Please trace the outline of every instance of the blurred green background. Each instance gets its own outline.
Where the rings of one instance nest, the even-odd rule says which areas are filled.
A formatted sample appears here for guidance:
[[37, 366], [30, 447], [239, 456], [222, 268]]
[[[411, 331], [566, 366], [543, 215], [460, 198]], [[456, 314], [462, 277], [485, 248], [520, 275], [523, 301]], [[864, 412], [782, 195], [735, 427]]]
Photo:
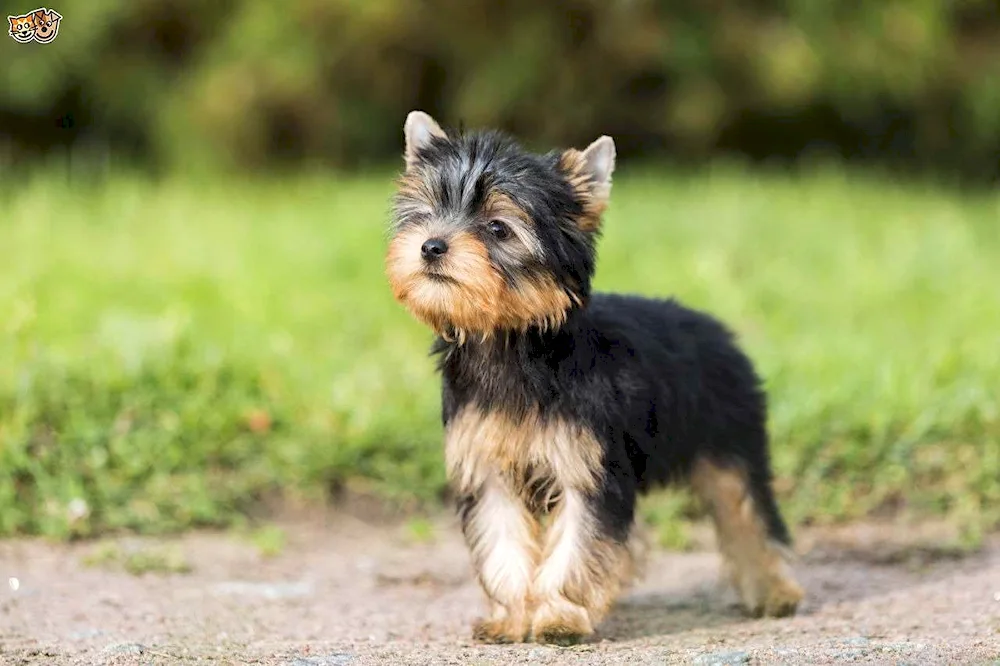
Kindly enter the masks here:
[[[298, 0], [281, 4], [260, 0], [64, 0], [57, 9], [65, 16], [56, 45], [4, 43], [0, 118], [15, 158], [32, 159], [40, 149], [86, 137], [147, 164], [185, 169], [208, 164], [244, 169], [313, 164], [357, 167], [397, 156], [400, 118], [416, 107], [457, 124], [501, 126], [542, 145], [580, 143], [603, 131], [614, 135], [624, 156], [659, 154], [700, 160], [726, 150], [762, 158], [808, 154], [894, 160], [896, 164], [962, 170], [968, 175], [997, 174], [1000, 143], [1000, 10], [995, 0], [887, 0], [876, 2], [832, 2], [817, 0], [764, 0], [748, 4], [711, 0], [573, 0], [552, 3], [518, 0], [496, 3], [461, 0]], [[4, 0], [10, 14], [28, 11], [15, 0]], [[55, 119], [68, 117], [67, 126], [55, 131]]]
[[[603, 133], [616, 137], [620, 162], [598, 268], [597, 287], [676, 297], [722, 316], [741, 336], [769, 384], [778, 493], [794, 524], [833, 522], [865, 517], [947, 517], [971, 539], [1000, 523], [1000, 157], [1000, 6], [993, 0], [720, 2], [647, 0], [486, 3], [455, 0], [223, 0], [64, 0], [52, 7], [65, 17], [51, 44], [3, 42], [0, 48], [0, 376], [0, 534], [41, 533], [63, 538], [125, 528], [152, 531], [230, 524], [271, 501], [322, 502], [360, 492], [412, 508], [433, 508], [444, 496], [437, 383], [427, 351], [431, 335], [393, 303], [381, 271], [389, 197], [400, 160], [404, 114], [419, 107], [449, 125], [502, 127], [536, 148], [585, 144]], [[672, 499], [647, 511], [665, 530], [691, 507]], [[4, 0], [8, 15], [35, 8]]]

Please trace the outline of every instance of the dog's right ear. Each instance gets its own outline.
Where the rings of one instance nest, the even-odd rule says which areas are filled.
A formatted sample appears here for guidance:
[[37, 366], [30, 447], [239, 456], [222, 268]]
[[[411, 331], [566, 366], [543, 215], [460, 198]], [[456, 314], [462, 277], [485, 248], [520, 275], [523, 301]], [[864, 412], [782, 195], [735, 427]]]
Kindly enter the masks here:
[[414, 110], [409, 113], [404, 126], [405, 144], [405, 158], [407, 169], [411, 168], [418, 160], [419, 151], [427, 146], [435, 138], [447, 139], [447, 135], [430, 115], [421, 111]]

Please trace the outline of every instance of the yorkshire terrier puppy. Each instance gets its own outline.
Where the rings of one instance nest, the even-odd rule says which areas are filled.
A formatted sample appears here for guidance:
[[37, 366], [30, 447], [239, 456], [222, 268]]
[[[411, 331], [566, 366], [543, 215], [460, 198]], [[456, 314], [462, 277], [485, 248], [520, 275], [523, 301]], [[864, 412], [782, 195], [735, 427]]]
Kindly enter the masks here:
[[726, 327], [711, 317], [669, 300], [591, 292], [596, 243], [609, 197], [616, 156], [614, 140], [604, 135], [585, 149], [533, 154], [499, 132], [446, 132], [427, 114], [414, 110], [405, 120], [405, 170], [398, 183], [385, 269], [395, 298], [438, 335], [434, 346], [442, 376], [446, 467], [474, 568], [491, 610], [473, 629], [476, 639], [489, 642], [575, 642], [590, 635], [636, 572], [634, 516], [638, 494], [673, 481], [687, 482], [710, 509], [730, 579], [748, 612], [756, 616], [793, 615], [804, 594], [788, 566], [790, 537], [772, 494], [765, 396], [753, 367]]

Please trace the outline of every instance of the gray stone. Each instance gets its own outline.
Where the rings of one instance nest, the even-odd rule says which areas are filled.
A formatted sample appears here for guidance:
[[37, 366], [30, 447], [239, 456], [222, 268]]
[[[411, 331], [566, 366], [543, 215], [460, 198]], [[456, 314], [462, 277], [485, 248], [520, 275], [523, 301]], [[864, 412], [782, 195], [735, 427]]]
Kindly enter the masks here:
[[867, 646], [870, 642], [869, 638], [859, 636], [845, 639], [843, 643], [851, 645], [860, 646]]
[[905, 642], [886, 643], [879, 646], [879, 649], [884, 652], [897, 653], [904, 653], [921, 652], [925, 650], [927, 646], [923, 643]]
[[102, 651], [107, 654], [145, 654], [146, 649], [143, 645], [136, 643], [120, 643], [108, 645]]
[[221, 594], [239, 596], [254, 596], [274, 600], [310, 596], [314, 587], [307, 582], [289, 583], [277, 583], [230, 581], [217, 584], [212, 588], [216, 593]]
[[841, 662], [852, 662], [860, 659], [864, 657], [868, 654], [868, 650], [858, 649], [846, 649], [844, 650], [834, 650], [829, 652], [828, 655]]
[[726, 652], [717, 652], [700, 655], [694, 659], [694, 663], [700, 666], [737, 666], [749, 663], [750, 659], [750, 655], [746, 652], [740, 651], [730, 651]]
[[91, 628], [73, 632], [69, 636], [70, 640], [84, 640], [97, 637], [104, 634], [104, 631], [94, 628]]
[[333, 653], [328, 655], [321, 655], [306, 657], [300, 657], [288, 663], [287, 666], [345, 666], [350, 663], [355, 659], [355, 655], [350, 653]]

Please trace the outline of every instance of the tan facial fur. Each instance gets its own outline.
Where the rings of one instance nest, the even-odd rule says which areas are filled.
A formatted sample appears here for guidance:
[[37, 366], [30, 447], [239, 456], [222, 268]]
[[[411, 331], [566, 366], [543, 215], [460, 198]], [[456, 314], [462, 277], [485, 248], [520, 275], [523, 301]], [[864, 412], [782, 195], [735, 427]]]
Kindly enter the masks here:
[[[498, 330], [522, 330], [532, 325], [553, 326], [563, 321], [572, 300], [552, 279], [524, 280], [514, 286], [509, 285], [492, 264], [485, 245], [469, 231], [460, 231], [447, 235], [448, 252], [433, 270], [448, 279], [441, 281], [428, 276], [420, 251], [421, 245], [437, 233], [432, 224], [414, 226], [403, 230], [390, 241], [386, 259], [386, 272], [395, 298], [406, 306], [415, 317], [444, 336], [454, 335], [461, 341], [469, 335], [491, 336]], [[516, 225], [511, 224], [514, 234], [518, 233]]]
[[[560, 286], [553, 278], [536, 275], [508, 282], [493, 261], [509, 268], [538, 262], [545, 255], [531, 216], [506, 194], [496, 190], [487, 192], [481, 209], [465, 222], [472, 225], [500, 219], [511, 231], [514, 237], [487, 250], [482, 239], [468, 229], [461, 231], [450, 230], [436, 216], [435, 174], [420, 163], [420, 152], [435, 142], [450, 138], [432, 117], [421, 111], [411, 111], [404, 124], [406, 170], [397, 183], [396, 210], [398, 218], [411, 221], [390, 242], [386, 257], [386, 271], [395, 297], [409, 309], [414, 316], [444, 337], [462, 342], [471, 335], [486, 338], [504, 330], [525, 330], [533, 325], [551, 329], [563, 323], [572, 304], [582, 304], [580, 296], [572, 292], [573, 286]], [[613, 144], [605, 136], [583, 152], [572, 151], [581, 158], [568, 164], [577, 169], [589, 169], [591, 182], [596, 164], [608, 178], [613, 165]], [[420, 253], [421, 244], [440, 233], [450, 248], [435, 268], [451, 280], [428, 279]], [[597, 196], [592, 182], [588, 198]], [[574, 178], [585, 179], [584, 175], [574, 173]], [[423, 220], [414, 226], [412, 220]]]
[[[635, 572], [632, 559], [637, 543], [617, 544], [602, 538], [586, 496], [597, 490], [603, 473], [601, 445], [588, 430], [560, 420], [542, 420], [535, 412], [516, 419], [499, 412], [486, 413], [472, 407], [462, 410], [448, 425], [446, 436], [446, 463], [451, 484], [462, 493], [480, 494], [476, 512], [468, 522], [467, 534], [474, 564], [491, 605], [492, 616], [477, 627], [476, 634], [481, 640], [517, 640], [516, 635], [528, 633], [545, 642], [590, 634], [610, 608], [622, 586], [628, 584]], [[535, 480], [552, 479], [542, 502], [533, 496]], [[554, 507], [543, 532], [537, 507]]]
[[693, 489], [708, 506], [715, 524], [720, 549], [726, 562], [730, 578], [748, 612], [754, 615], [785, 616], [794, 612], [804, 595], [804, 590], [795, 579], [789, 564], [791, 554], [781, 545], [769, 540], [764, 526], [755, 509], [746, 479], [740, 470], [722, 467], [703, 460], [696, 465], [691, 478]]

